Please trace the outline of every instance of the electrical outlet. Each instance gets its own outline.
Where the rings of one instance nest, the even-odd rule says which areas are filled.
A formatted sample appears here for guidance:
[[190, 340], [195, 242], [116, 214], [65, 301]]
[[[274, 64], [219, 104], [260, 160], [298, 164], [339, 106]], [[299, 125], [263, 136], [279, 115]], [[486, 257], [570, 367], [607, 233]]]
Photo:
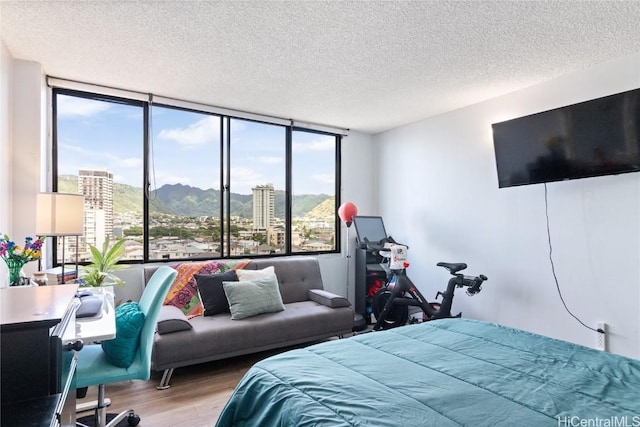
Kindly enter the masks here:
[[604, 331], [602, 332], [597, 331], [597, 337], [596, 348], [599, 350], [603, 351], [607, 351], [608, 350], [607, 341], [607, 324], [603, 322], [598, 322], [596, 326], [596, 329]]

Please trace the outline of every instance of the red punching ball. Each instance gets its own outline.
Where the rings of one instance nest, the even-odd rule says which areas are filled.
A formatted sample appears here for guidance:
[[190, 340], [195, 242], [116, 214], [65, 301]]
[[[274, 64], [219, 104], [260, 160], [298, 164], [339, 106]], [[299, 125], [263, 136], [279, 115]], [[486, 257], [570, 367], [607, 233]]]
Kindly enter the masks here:
[[341, 220], [345, 223], [347, 227], [351, 227], [353, 216], [357, 215], [358, 210], [356, 206], [351, 202], [345, 202], [340, 206], [338, 210], [338, 214]]

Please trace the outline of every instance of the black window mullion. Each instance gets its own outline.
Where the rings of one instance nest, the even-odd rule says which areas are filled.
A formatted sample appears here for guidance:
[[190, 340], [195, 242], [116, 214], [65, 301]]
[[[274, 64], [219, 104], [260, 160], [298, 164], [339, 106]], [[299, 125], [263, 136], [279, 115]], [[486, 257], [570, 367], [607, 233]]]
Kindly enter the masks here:
[[[230, 169], [231, 155], [231, 132], [230, 117], [225, 117], [226, 125], [226, 138], [225, 142], [226, 148], [226, 170], [225, 176], [226, 182], [224, 185], [225, 193], [224, 191], [225, 196], [223, 206], [220, 211], [224, 213], [224, 218], [227, 222], [226, 233], [227, 244], [223, 246], [226, 250], [226, 257], [231, 257], [231, 224], [230, 213], [231, 185], [230, 181], [231, 177]], [[221, 253], [224, 258], [225, 256]]]
[[149, 176], [150, 172], [150, 150], [151, 146], [150, 137], [152, 130], [150, 129], [151, 125], [150, 114], [151, 116], [150, 103], [145, 103], [143, 109], [143, 178], [142, 176], [143, 187], [143, 262], [149, 262], [149, 220], [150, 216], [149, 211], [149, 204], [151, 184]]
[[[53, 89], [52, 104], [52, 178], [52, 192], [58, 192], [58, 134], [57, 111], [57, 97], [60, 90], [58, 89]], [[51, 251], [52, 261], [51, 265], [56, 268], [57, 264], [57, 237], [51, 237]], [[47, 265], [49, 264], [47, 259]]]
[[341, 204], [341, 191], [340, 193], [341, 185], [341, 149], [342, 135], [335, 135], [335, 143], [336, 141], [335, 152], [335, 200], [334, 233], [334, 250], [341, 253], [341, 245], [338, 243], [341, 242], [341, 229], [340, 225], [341, 223], [338, 214], [338, 209]]
[[292, 251], [292, 194], [293, 190], [292, 177], [292, 126], [287, 126], [286, 131], [286, 147], [285, 162], [286, 166], [285, 179], [285, 254], [290, 255]]

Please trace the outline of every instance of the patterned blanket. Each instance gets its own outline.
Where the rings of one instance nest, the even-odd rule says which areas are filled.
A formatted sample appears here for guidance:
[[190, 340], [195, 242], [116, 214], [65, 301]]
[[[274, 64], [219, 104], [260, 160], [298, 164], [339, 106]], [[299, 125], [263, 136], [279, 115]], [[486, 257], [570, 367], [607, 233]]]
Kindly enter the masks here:
[[178, 273], [164, 301], [164, 305], [173, 305], [181, 309], [189, 319], [203, 314], [204, 308], [200, 299], [194, 274], [205, 275], [225, 272], [231, 270], [243, 269], [249, 262], [249, 260], [213, 260], [215, 261], [187, 262], [178, 264], [173, 267]]

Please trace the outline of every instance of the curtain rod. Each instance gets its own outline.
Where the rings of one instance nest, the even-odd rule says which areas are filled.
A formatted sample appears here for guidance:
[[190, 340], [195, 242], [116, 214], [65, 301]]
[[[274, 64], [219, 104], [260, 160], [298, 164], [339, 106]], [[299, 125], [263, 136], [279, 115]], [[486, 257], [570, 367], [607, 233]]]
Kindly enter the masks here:
[[105, 95], [117, 96], [142, 101], [164, 104], [172, 106], [188, 108], [196, 110], [198, 109], [217, 114], [259, 121], [275, 124], [295, 126], [347, 136], [350, 130], [306, 121], [284, 118], [245, 111], [226, 108], [198, 102], [184, 100], [169, 96], [157, 95], [151, 93], [85, 82], [69, 79], [46, 75], [47, 86], [52, 87], [91, 92], [95, 92]]

